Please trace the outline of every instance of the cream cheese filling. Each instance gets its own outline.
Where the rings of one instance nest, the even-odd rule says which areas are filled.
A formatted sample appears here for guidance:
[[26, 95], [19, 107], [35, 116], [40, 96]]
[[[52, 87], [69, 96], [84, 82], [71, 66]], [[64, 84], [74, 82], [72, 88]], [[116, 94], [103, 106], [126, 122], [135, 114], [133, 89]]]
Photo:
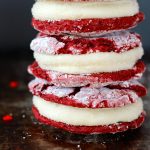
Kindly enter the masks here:
[[137, 2], [137, 0], [125, 0], [105, 1], [77, 1], [79, 2], [75, 1], [68, 2], [70, 1], [65, 2], [60, 0], [40, 0], [42, 1], [37, 1], [34, 5], [32, 9], [32, 14], [35, 19], [38, 19], [43, 21], [48, 20], [62, 20], [60, 19], [69, 20], [83, 19], [90, 18], [114, 18], [119, 17], [132, 16], [138, 13], [139, 11], [139, 6]]
[[109, 52], [100, 52], [88, 54], [78, 55], [65, 54], [55, 55], [49, 55], [36, 52], [34, 52], [34, 57], [38, 63], [41, 68], [47, 70], [51, 70], [60, 72], [65, 73], [77, 74], [88, 73], [110, 72], [113, 72], [123, 70], [131, 69], [139, 59], [141, 59], [144, 53], [144, 52], [142, 47], [138, 47], [133, 49], [132, 50], [121, 53]]
[[130, 104], [129, 104], [123, 107], [111, 108], [102, 108], [97, 109], [83, 108], [79, 108], [70, 106], [66, 106], [64, 105], [46, 101], [40, 97], [34, 96], [33, 99], [33, 104], [38, 110], [40, 114], [41, 115], [49, 119], [59, 122], [65, 123], [70, 125], [79, 126], [90, 126], [107, 125], [114, 124], [120, 122], [130, 122], [137, 119], [143, 111], [143, 103], [141, 99], [139, 99], [136, 103]]

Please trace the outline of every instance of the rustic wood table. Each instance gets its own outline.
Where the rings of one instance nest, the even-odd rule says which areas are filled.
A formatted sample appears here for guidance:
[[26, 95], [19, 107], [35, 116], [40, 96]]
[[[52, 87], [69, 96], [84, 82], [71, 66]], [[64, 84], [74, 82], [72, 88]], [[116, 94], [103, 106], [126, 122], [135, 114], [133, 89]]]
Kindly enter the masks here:
[[32, 62], [29, 60], [22, 60], [18, 58], [14, 59], [9, 59], [1, 58], [0, 61], [0, 123], [0, 150], [99, 150], [103, 149], [112, 150], [150, 150], [150, 88], [150, 66], [147, 62], [147, 70], [142, 80], [142, 81], [148, 88], [149, 95], [144, 98], [144, 102], [147, 113], [147, 117], [145, 122], [143, 126], [139, 129], [132, 131], [115, 135], [91, 135], [87, 136], [83, 135], [76, 135], [72, 134], [50, 127], [45, 126], [36, 122], [36, 121], [32, 115], [31, 109], [32, 101], [32, 95], [28, 91], [27, 84], [32, 78], [26, 71], [27, 65]]

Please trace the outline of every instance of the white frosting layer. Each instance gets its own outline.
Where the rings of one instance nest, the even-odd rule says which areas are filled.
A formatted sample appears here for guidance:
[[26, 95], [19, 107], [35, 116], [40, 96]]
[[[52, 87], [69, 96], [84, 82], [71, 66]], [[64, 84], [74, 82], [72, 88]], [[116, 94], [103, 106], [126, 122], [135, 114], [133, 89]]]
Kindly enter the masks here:
[[143, 103], [141, 99], [140, 99], [135, 103], [127, 105], [123, 107], [113, 108], [94, 109], [84, 108], [79, 108], [68, 106], [63, 105], [46, 101], [39, 97], [34, 96], [33, 101], [34, 106], [37, 108], [40, 114], [41, 115], [49, 119], [59, 122], [65, 123], [70, 125], [81, 126], [88, 126], [107, 125], [114, 124], [120, 122], [130, 122], [138, 118], [143, 111]]
[[42, 54], [35, 52], [34, 53], [34, 57], [38, 63], [41, 68], [47, 70], [52, 70], [65, 73], [77, 74], [88, 73], [110, 72], [120, 71], [121, 70], [125, 70], [133, 68], [133, 67], [138, 60], [142, 57], [144, 52], [142, 47], [139, 47], [132, 50], [124, 52], [125, 53], [105, 52], [100, 52], [88, 54], [78, 55], [72, 55], [68, 54], [60, 55], [50, 55]]
[[111, 18], [128, 16], [132, 16], [139, 12], [139, 7], [137, 1], [138, 0], [125, 0], [105, 1], [81, 1], [76, 1], [66, 2], [59, 0], [43, 0], [41, 1], [37, 1], [34, 5], [32, 9], [32, 13], [34, 18], [37, 19], [44, 21], [45, 20], [57, 20], [64, 19], [73, 20], [77, 19], [94, 18]]

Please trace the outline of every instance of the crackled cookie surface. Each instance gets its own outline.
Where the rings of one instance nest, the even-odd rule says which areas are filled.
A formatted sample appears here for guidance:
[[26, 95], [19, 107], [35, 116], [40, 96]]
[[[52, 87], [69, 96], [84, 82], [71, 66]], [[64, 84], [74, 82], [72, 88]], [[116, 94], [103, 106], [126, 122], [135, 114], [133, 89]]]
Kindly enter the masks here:
[[141, 40], [141, 38], [139, 34], [133, 32], [123, 31], [119, 31], [121, 32], [116, 32], [107, 34], [102, 36], [90, 38], [76, 37], [67, 35], [59, 36], [52, 36], [40, 33], [39, 33], [35, 39], [33, 39], [30, 45], [31, 50], [32, 50], [39, 53], [50, 55], [70, 54], [75, 55], [88, 54], [98, 52], [110, 52], [121, 53], [132, 50], [133, 49], [141, 46], [142, 45]]
[[38, 79], [34, 79], [36, 80], [31, 81], [29, 85], [29, 88], [33, 95], [38, 96], [48, 101], [69, 106], [77, 107], [82, 108], [106, 108], [121, 107], [128, 104], [137, 102], [140, 96], [145, 96], [146, 92], [146, 91], [145, 87], [140, 84], [139, 82], [135, 81], [121, 82], [123, 83], [113, 84], [111, 85], [106, 87], [96, 88], [85, 87], [79, 88], [68, 88], [58, 87], [51, 85], [50, 85], [44, 80]]

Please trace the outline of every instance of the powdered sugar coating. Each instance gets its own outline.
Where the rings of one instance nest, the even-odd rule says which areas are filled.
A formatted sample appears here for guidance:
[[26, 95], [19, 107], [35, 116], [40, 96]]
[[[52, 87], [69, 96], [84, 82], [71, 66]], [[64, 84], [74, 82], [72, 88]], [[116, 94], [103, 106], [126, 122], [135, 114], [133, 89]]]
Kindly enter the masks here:
[[[65, 97], [74, 92], [74, 88], [66, 88], [53, 86], [49, 86], [42, 92], [45, 94], [51, 94], [55, 95], [59, 97]], [[30, 89], [34, 88], [35, 86], [37, 90], [36, 89], [37, 93], [41, 91], [42, 91], [42, 90], [45, 84], [46, 86], [47, 82], [44, 80], [37, 78], [36, 79], [30, 82], [29, 85]]]
[[113, 89], [115, 88], [120, 89], [129, 89], [135, 91], [139, 97], [142, 97], [146, 95], [147, 93], [147, 89], [140, 83], [135, 79], [133, 79], [131, 80], [122, 82], [114, 83], [108, 86]]
[[[39, 91], [42, 91], [42, 87], [43, 88], [46, 83], [47, 85], [47, 81], [42, 79], [36, 78], [36, 80], [32, 80], [29, 84], [30, 89], [32, 89], [36, 88], [35, 94], [38, 94]], [[37, 85], [37, 83], [38, 83], [38, 84]]]
[[72, 93], [73, 91], [74, 93], [74, 88], [65, 88], [61, 87], [63, 88], [54, 86], [53, 87], [49, 86], [44, 92], [44, 94], [53, 94], [59, 97], [65, 97]]
[[104, 34], [104, 38], [107, 38], [108, 40], [112, 40], [115, 46], [116, 46], [116, 51], [114, 52], [120, 51], [118, 52], [123, 52], [128, 50], [134, 47], [140, 46], [142, 45], [141, 42], [140, 35], [139, 35], [135, 33], [130, 33], [126, 31], [122, 31], [118, 32], [109, 34], [107, 35], [109, 36], [105, 35]]
[[[135, 102], [138, 100], [138, 97], [134, 92], [130, 91], [126, 90], [128, 91], [121, 90], [121, 91], [117, 89], [111, 89], [111, 90], [108, 88], [103, 87], [99, 89], [91, 88], [81, 88], [80, 92], [79, 92], [72, 98], [74, 99], [86, 105], [87, 105], [92, 102], [92, 107], [95, 108], [98, 106], [99, 106], [100, 102], [107, 100], [109, 101], [109, 107], [113, 107], [116, 103], [120, 103], [119, 105], [120, 107], [125, 106], [123, 105], [129, 103], [130, 99], [132, 99], [134, 103]], [[101, 107], [103, 107], [102, 105]]]
[[55, 54], [55, 52], [64, 47], [65, 44], [61, 42], [57, 41], [57, 39], [52, 37], [37, 37], [36, 39], [32, 40], [31, 45], [30, 44], [31, 49], [32, 49], [37, 52], [42, 53], [43, 53], [44, 50], [44, 53], [49, 54]]
[[101, 36], [93, 38], [87, 38], [75, 37], [67, 35], [63, 36], [50, 36], [42, 34], [43, 33], [38, 34], [37, 38], [36, 38], [32, 41], [30, 46], [32, 50], [39, 53], [43, 53], [51, 55], [60, 54], [71, 54], [76, 55], [93, 53], [100, 52], [112, 52], [121, 53], [132, 49], [138, 47], [142, 45], [141, 42], [140, 37], [139, 35], [135, 33], [131, 33], [127, 31], [119, 31], [121, 32], [110, 33], [103, 36]]
[[[80, 88], [59, 88], [55, 86], [52, 86], [47, 83], [45, 83], [46, 81], [43, 82], [43, 80], [36, 79], [31, 82], [30, 81], [29, 88], [30, 90], [34, 95], [39, 96], [46, 100], [51, 101], [58, 103], [60, 103], [66, 105], [72, 105], [76, 107], [98, 108], [120, 107], [124, 106], [124, 105], [136, 102], [139, 98], [139, 97], [135, 91], [129, 88], [111, 88], [107, 87], [95, 88], [86, 87]], [[137, 84], [140, 85], [138, 83], [134, 82], [133, 83]], [[130, 81], [128, 82], [132, 82], [133, 81]], [[129, 85], [131, 84], [129, 83], [128, 83]]]
[[136, 85], [141, 86], [143, 85], [136, 80], [130, 80], [128, 81], [121, 82], [110, 84], [114, 86], [117, 85], [118, 85], [122, 87], [127, 88], [135, 85], [138, 86]]

